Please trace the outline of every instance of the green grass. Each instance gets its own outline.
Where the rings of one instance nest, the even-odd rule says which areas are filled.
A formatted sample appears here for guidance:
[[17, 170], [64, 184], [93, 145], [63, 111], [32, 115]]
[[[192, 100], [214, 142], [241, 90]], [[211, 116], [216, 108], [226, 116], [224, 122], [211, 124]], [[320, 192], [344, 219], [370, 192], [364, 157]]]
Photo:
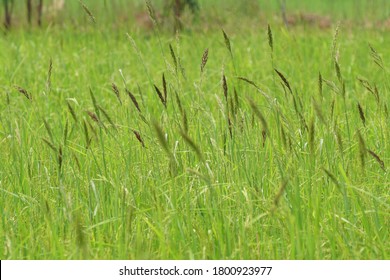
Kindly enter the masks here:
[[[49, 27], [44, 30], [16, 30], [0, 37], [0, 156], [0, 203], [2, 210], [0, 228], [0, 259], [388, 259], [390, 250], [389, 237], [390, 138], [389, 117], [389, 36], [385, 32], [340, 28], [338, 38], [334, 40], [334, 30], [321, 31], [311, 28], [298, 28], [288, 31], [276, 25], [273, 29], [273, 52], [268, 43], [267, 26], [252, 32], [227, 34], [231, 47], [231, 54], [221, 31], [198, 33], [183, 32], [178, 38], [166, 33], [147, 35], [127, 29], [103, 28], [96, 13], [98, 25], [76, 29], [69, 27]], [[166, 78], [166, 108], [155, 91], [156, 84], [164, 100], [162, 74]], [[201, 73], [202, 54], [209, 48], [207, 63]], [[134, 95], [141, 112], [137, 110], [124, 87]], [[119, 87], [121, 103], [112, 90], [112, 82]], [[364, 87], [358, 78], [367, 80], [374, 94]], [[340, 73], [337, 73], [332, 53], [336, 53]], [[223, 74], [227, 84], [227, 98], [223, 88]], [[318, 82], [319, 71], [323, 79], [321, 91]], [[363, 110], [365, 124], [358, 108], [358, 102]], [[168, 44], [175, 53], [176, 67]], [[244, 80], [254, 81], [260, 90]], [[283, 80], [274, 69], [283, 74]], [[370, 50], [369, 42], [377, 54]], [[375, 97], [375, 85], [379, 98]]]

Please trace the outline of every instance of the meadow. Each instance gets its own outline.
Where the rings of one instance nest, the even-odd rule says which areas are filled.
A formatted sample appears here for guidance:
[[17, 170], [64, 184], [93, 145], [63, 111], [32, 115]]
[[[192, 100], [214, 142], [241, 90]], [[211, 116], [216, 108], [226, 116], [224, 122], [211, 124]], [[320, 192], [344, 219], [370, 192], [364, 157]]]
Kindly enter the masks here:
[[[175, 35], [169, 28], [156, 25], [151, 30], [127, 21], [114, 11], [124, 10], [127, 2], [117, 0], [117, 10], [106, 9], [94, 1], [84, 1], [87, 11], [77, 1], [68, 7], [68, 16], [58, 17], [61, 23], [27, 27], [20, 19], [10, 31], [3, 29], [0, 38], [0, 259], [390, 259], [390, 235], [390, 142], [389, 91], [390, 31], [385, 28], [366, 27], [366, 22], [359, 19], [367, 7], [367, 18], [373, 22], [385, 20], [389, 5], [379, 0], [375, 9], [362, 0], [358, 10], [350, 0], [339, 7], [332, 1], [291, 1], [293, 8], [328, 13], [334, 18], [330, 27], [325, 29], [303, 23], [286, 27], [277, 12], [279, 7], [266, 1], [254, 1], [264, 8], [261, 19], [243, 18], [240, 25], [227, 13], [224, 22], [196, 22]], [[215, 11], [201, 0], [201, 17], [211, 17]], [[146, 13], [145, 3], [139, 1], [133, 8]], [[226, 1], [232, 5], [238, 1]]]

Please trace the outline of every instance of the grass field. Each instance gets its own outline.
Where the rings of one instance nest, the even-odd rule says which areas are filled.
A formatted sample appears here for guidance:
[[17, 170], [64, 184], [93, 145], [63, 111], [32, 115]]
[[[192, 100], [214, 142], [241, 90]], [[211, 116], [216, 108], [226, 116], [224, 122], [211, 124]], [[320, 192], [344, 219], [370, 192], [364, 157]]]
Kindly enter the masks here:
[[[146, 31], [136, 27], [109, 24], [113, 17], [94, 1], [85, 1], [96, 20], [94, 25], [78, 3], [68, 9], [80, 24], [79, 29], [69, 23], [27, 29], [20, 21], [15, 28], [0, 35], [0, 259], [389, 259], [390, 253], [390, 143], [389, 90], [390, 33], [386, 30], [355, 28], [349, 24], [334, 24], [328, 29], [302, 25], [286, 28], [280, 19], [270, 18], [270, 28], [264, 20], [246, 32], [231, 19], [219, 28], [206, 28], [202, 31], [186, 30], [176, 36], [164, 28]], [[353, 1], [345, 1], [338, 12], [334, 1], [292, 1], [292, 7], [324, 12], [350, 20], [359, 18], [359, 8], [350, 13]], [[377, 0], [379, 9], [372, 9], [368, 18], [384, 20], [388, 9], [386, 2]], [[278, 8], [270, 4], [265, 12], [271, 14]], [[113, 1], [123, 9], [125, 1]], [[206, 12], [213, 13], [212, 7], [205, 6]], [[134, 6], [146, 9], [141, 2]]]

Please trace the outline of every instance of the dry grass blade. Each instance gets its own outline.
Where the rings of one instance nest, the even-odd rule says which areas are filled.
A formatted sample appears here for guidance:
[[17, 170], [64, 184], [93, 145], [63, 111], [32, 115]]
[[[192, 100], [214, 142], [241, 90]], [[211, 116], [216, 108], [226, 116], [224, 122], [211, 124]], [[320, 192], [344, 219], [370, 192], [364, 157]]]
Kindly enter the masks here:
[[141, 110], [139, 104], [136, 99], [134, 95], [126, 88], [125, 90], [128, 95], [130, 98], [132, 102], [138, 111], [139, 112], [141, 113]]
[[238, 94], [236, 90], [236, 88], [234, 88], [234, 99], [235, 107], [234, 105], [235, 111], [236, 114], [238, 110], [238, 109], [240, 106], [240, 104]]
[[287, 148], [286, 134], [284, 128], [283, 129], [283, 125], [281, 122], [280, 127], [281, 137], [282, 143], [285, 148]]
[[366, 120], [365, 115], [363, 109], [360, 104], [359, 101], [357, 105], [358, 109], [360, 118], [362, 121], [364, 126], [366, 126]]
[[206, 48], [202, 56], [201, 67], [201, 73], [205, 72], [204, 71], [205, 66], [208, 60], [208, 56], [209, 50], [210, 49]]
[[337, 47], [338, 33], [339, 35], [340, 22], [337, 23], [339, 24], [337, 24], [333, 38], [332, 45], [332, 55], [333, 59], [337, 59], [338, 53]]
[[314, 153], [315, 149], [314, 150], [315, 133], [315, 123], [314, 118], [312, 118], [309, 125], [309, 148], [311, 153]]
[[52, 60], [50, 57], [49, 66], [47, 77], [47, 87], [50, 91], [51, 89], [51, 81], [52, 69], [53, 65]]
[[22, 93], [25, 97], [31, 101], [32, 99], [32, 97], [30, 93], [25, 89], [19, 86], [15, 86], [16, 90], [20, 93]]
[[312, 100], [313, 106], [315, 110], [316, 114], [320, 121], [324, 124], [326, 124], [325, 121], [325, 119], [322, 112], [321, 108], [317, 102], [316, 102], [314, 98]]
[[178, 64], [175, 52], [174, 51], [172, 46], [170, 45], [172, 44], [169, 44], [170, 52], [172, 59], [174, 63], [175, 69], [175, 71], [177, 74]]
[[117, 130], [117, 128], [115, 124], [112, 120], [108, 113], [99, 105], [98, 104], [99, 111], [101, 111], [102, 112], [104, 116], [114, 129]]
[[164, 102], [167, 103], [167, 86], [165, 76], [163, 72], [162, 78], [163, 90], [164, 98]]
[[222, 30], [223, 34], [226, 47], [228, 50], [231, 56], [233, 56], [231, 46], [230, 40], [228, 36], [224, 30]]
[[252, 85], [258, 89], [260, 88], [252, 81], [244, 77], [237, 77], [238, 79], [246, 82], [251, 85]]
[[268, 28], [267, 26], [268, 32], [268, 43], [271, 49], [272, 52], [273, 50], [273, 37], [271, 28], [269, 24], [268, 23]]
[[150, 1], [149, 0], [145, 0], [149, 15], [154, 25], [157, 25], [157, 19], [155, 11]]
[[120, 104], [122, 105], [122, 101], [120, 97], [120, 93], [119, 89], [115, 83], [112, 83], [111, 88], [112, 86], [112, 90], [116, 96]]
[[96, 99], [93, 92], [91, 88], [89, 88], [90, 92], [90, 94], [94, 108], [97, 115], [99, 115], [99, 111]]
[[176, 103], [177, 103], [179, 110], [182, 116], [182, 122], [184, 129], [185, 132], [189, 131], [188, 130], [188, 122], [186, 112], [181, 103], [181, 101], [178, 94], [176, 90], [175, 91]]
[[90, 145], [91, 141], [92, 138], [89, 137], [89, 133], [87, 123], [85, 120], [85, 118], [83, 122], [84, 132], [86, 143], [86, 149], [88, 149]]
[[180, 72], [182, 76], [185, 80], [187, 80], [186, 71], [181, 62], [181, 60], [182, 59], [178, 58], [178, 67], [180, 70]]
[[88, 115], [89, 115], [91, 119], [97, 123], [100, 123], [100, 121], [98, 117], [95, 113], [90, 111], [86, 111]]
[[70, 112], [73, 118], [76, 123], [78, 122], [78, 119], [76, 114], [73, 108], [69, 102], [70, 101], [67, 101], [67, 105]]
[[45, 138], [42, 138], [43, 142], [46, 144], [56, 153], [58, 152], [57, 149], [53, 143], [49, 140]]
[[89, 17], [93, 23], [96, 23], [95, 17], [94, 16], [87, 6], [80, 0], [79, 1], [79, 2], [82, 6], [84, 10]]
[[286, 87], [288, 88], [291, 94], [292, 94], [292, 90], [290, 85], [288, 81], [284, 75], [279, 71], [275, 68], [274, 69], [275, 71], [281, 79]]
[[188, 122], [187, 115], [185, 110], [183, 110], [182, 113], [182, 125], [185, 132], [186, 134], [188, 131]]
[[384, 171], [386, 171], [384, 161], [382, 160], [381, 159], [376, 153], [371, 150], [368, 150], [368, 152], [371, 156], [375, 158], [375, 159], [379, 164]]
[[181, 113], [183, 113], [183, 108], [181, 102], [181, 101], [178, 94], [176, 90], [175, 91], [176, 102], [178, 106]]
[[153, 122], [153, 126], [155, 130], [159, 141], [164, 150], [167, 154], [167, 155], [171, 157], [172, 155], [172, 153], [169, 148], [168, 142], [161, 127], [160, 126], [157, 122]]
[[335, 122], [334, 127], [334, 131], [336, 138], [336, 140], [340, 151], [342, 154], [344, 150], [343, 145], [343, 140], [341, 135], [340, 130], [338, 127], [337, 122]]
[[249, 102], [251, 107], [255, 114], [260, 120], [262, 124], [264, 130], [268, 133], [269, 131], [268, 129], [268, 125], [264, 117], [261, 113], [257, 106], [256, 105], [253, 100], [249, 99]]
[[357, 78], [358, 80], [362, 85], [362, 86], [372, 93], [374, 93], [373, 89], [370, 83], [368, 83], [370, 82], [362, 78]]
[[379, 104], [379, 95], [378, 90], [376, 85], [375, 84], [374, 89], [371, 85], [367, 80], [361, 78], [357, 78], [364, 88], [365, 88], [370, 92], [373, 94], [376, 99], [376, 100]]
[[155, 84], [154, 86], [155, 90], [160, 100], [166, 109], [167, 106], [166, 103], [166, 100], [165, 100], [163, 95], [160, 90]]
[[345, 101], [346, 95], [346, 89], [345, 82], [341, 80], [342, 86], [341, 84], [341, 88], [342, 92], [341, 90], [342, 96], [344, 99]]
[[334, 62], [336, 74], [338, 79], [340, 83], [343, 83], [343, 81], [342, 77], [339, 63], [338, 63], [336, 59]]
[[265, 129], [263, 129], [262, 132], [262, 142], [263, 140], [262, 146], [265, 147], [265, 143], [267, 138], [267, 133]]
[[323, 96], [323, 85], [322, 76], [320, 72], [319, 71], [318, 84], [319, 92], [320, 96]]
[[146, 148], [145, 147], [145, 144], [139, 132], [135, 130], [132, 130], [132, 131], [139, 142], [141, 143], [142, 147]]
[[233, 137], [233, 125], [231, 119], [230, 113], [228, 113], [227, 118], [228, 125], [229, 135], [232, 140]]
[[65, 147], [67, 143], [68, 131], [69, 127], [69, 123], [68, 118], [66, 120], [64, 132], [63, 143]]
[[233, 97], [231, 97], [229, 98], [228, 107], [229, 107], [231, 116], [235, 117], [234, 118], [235, 120], [236, 116], [237, 108], [235, 108], [235, 105]]
[[372, 46], [373, 45], [369, 44], [370, 52], [371, 50], [371, 55], [373, 59], [375, 64], [377, 64], [383, 71], [384, 69], [383, 61], [381, 57], [377, 52]]
[[237, 79], [241, 80], [255, 87], [262, 95], [268, 99], [270, 99], [270, 97], [258, 86], [252, 81], [244, 77], [237, 77]]
[[60, 145], [58, 150], [57, 161], [58, 159], [59, 170], [61, 170], [63, 161], [63, 153], [62, 146]]
[[194, 142], [185, 132], [181, 131], [180, 132], [180, 133], [182, 137], [189, 146], [194, 150], [197, 155], [199, 159], [199, 160], [204, 161], [203, 156], [200, 150], [200, 149]]
[[335, 83], [326, 79], [322, 78], [322, 81], [334, 92], [338, 94], [339, 92], [340, 94], [340, 91], [338, 87], [334, 84]]
[[321, 169], [326, 173], [326, 174], [333, 182], [335, 185], [341, 189], [341, 186], [339, 182], [333, 174], [328, 170], [324, 168]]
[[48, 122], [44, 119], [43, 118], [44, 125], [47, 131], [51, 141], [54, 142], [52, 131], [50, 126]]
[[374, 89], [374, 95], [376, 98], [378, 104], [380, 99], [379, 97], [379, 94], [377, 86], [375, 84]]
[[196, 170], [188, 168], [187, 171], [187, 172], [192, 174], [196, 176], [204, 181], [209, 185], [211, 184], [211, 181], [209, 176], [202, 174]]
[[365, 142], [362, 135], [361, 135], [360, 131], [357, 131], [358, 138], [359, 144], [359, 153], [361, 164], [364, 169], [365, 165], [365, 159], [367, 150], [366, 147]]
[[330, 115], [331, 119], [333, 118], [334, 114], [335, 103], [335, 99], [333, 99], [331, 105], [331, 106], [330, 110], [331, 108], [330, 112], [331, 111]]
[[279, 204], [280, 200], [282, 196], [285, 191], [288, 184], [288, 180], [284, 180], [281, 185], [274, 199], [274, 207], [277, 207]]
[[228, 100], [228, 88], [226, 78], [224, 74], [223, 73], [222, 80], [222, 86], [224, 94], [224, 96], [227, 103]]

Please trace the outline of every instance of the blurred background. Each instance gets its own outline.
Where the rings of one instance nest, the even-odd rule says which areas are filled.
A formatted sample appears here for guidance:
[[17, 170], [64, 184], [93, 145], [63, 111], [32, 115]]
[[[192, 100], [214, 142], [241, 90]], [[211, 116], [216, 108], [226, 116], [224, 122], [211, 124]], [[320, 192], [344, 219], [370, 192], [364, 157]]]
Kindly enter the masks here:
[[[330, 28], [340, 20], [348, 26], [381, 29], [390, 29], [390, 0], [247, 0], [243, 1], [229, 0], [151, 0], [161, 31], [174, 32], [179, 29], [186, 31], [205, 31], [219, 29], [223, 26], [233, 32], [256, 30], [265, 23], [279, 24], [291, 28], [298, 27]], [[96, 19], [96, 24], [110, 28], [124, 28], [134, 31], [146, 32], [151, 31], [153, 25], [148, 14], [145, 0], [5, 0], [1, 0], [2, 31], [21, 28], [56, 26], [84, 28], [91, 21], [84, 9], [87, 9]]]

